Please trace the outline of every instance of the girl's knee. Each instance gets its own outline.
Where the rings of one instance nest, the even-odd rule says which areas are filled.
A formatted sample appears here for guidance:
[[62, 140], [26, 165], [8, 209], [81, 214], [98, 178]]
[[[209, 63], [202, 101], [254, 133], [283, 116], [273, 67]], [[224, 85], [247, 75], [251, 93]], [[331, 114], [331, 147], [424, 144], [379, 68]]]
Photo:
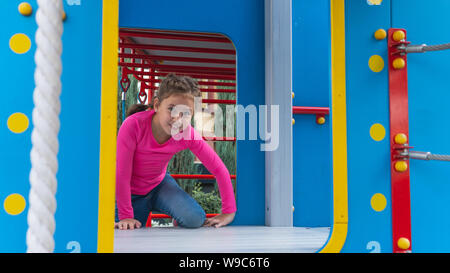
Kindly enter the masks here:
[[204, 223], [206, 218], [206, 215], [204, 211], [200, 212], [194, 213], [191, 213], [182, 219], [183, 220], [178, 222], [181, 227], [190, 228], [198, 228], [202, 226], [203, 226]]

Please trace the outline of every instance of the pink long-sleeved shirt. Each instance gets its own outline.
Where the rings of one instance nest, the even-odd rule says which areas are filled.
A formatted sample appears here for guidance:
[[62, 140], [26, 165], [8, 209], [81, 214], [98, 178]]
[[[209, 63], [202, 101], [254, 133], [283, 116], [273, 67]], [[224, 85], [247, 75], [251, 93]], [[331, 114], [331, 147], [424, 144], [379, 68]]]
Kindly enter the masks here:
[[190, 125], [186, 129], [187, 139], [180, 137], [181, 133], [172, 137], [163, 144], [159, 144], [155, 139], [152, 133], [151, 123], [154, 110], [148, 110], [131, 115], [125, 120], [119, 130], [117, 141], [116, 190], [116, 200], [118, 209], [119, 219], [134, 218], [133, 208], [131, 202], [131, 194], [142, 195], [146, 195], [161, 182], [166, 174], [168, 164], [172, 157], [178, 152], [185, 149], [190, 149], [202, 162], [209, 171], [216, 177], [222, 202], [222, 213], [231, 213], [236, 211], [236, 206], [233, 188], [231, 181], [229, 172], [220, 158], [210, 146], [206, 143], [198, 132]]

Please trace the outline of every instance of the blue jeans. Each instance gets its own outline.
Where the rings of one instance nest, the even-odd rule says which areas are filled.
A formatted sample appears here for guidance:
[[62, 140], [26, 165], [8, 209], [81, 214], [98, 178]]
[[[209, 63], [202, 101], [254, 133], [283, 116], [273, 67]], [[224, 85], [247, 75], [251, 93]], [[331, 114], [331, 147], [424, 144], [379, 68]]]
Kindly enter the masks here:
[[[182, 189], [178, 185], [168, 172], [167, 172], [162, 182], [148, 193], [147, 195], [131, 195], [132, 206], [134, 213], [134, 218], [140, 222], [145, 227], [150, 211], [157, 211], [168, 215], [175, 219], [177, 223], [180, 227], [191, 228], [197, 228], [202, 226], [206, 218], [205, 210], [188, 194]], [[117, 206], [116, 205], [115, 221], [119, 222]]]

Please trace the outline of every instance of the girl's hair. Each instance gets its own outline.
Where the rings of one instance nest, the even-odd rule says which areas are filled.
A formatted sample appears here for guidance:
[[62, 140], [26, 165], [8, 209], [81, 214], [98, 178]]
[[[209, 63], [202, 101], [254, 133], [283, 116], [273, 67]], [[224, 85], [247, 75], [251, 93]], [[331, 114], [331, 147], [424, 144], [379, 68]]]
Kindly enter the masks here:
[[126, 113], [127, 117], [135, 113], [139, 112], [144, 111], [150, 108], [153, 109], [154, 105], [154, 99], [158, 98], [159, 102], [170, 96], [174, 94], [180, 94], [191, 95], [194, 97], [201, 96], [201, 92], [197, 81], [192, 78], [188, 76], [179, 76], [173, 73], [169, 73], [161, 82], [159, 88], [155, 93], [151, 101], [148, 105], [142, 104], [135, 104], [129, 107]]

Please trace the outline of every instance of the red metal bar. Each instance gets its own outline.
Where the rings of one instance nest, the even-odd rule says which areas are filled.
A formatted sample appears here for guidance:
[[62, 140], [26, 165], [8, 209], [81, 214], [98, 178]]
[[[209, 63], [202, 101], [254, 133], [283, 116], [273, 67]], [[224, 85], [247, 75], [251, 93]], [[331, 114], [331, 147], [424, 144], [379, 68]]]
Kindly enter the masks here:
[[293, 114], [305, 114], [328, 115], [330, 110], [329, 109], [328, 107], [309, 107], [293, 106]]
[[[196, 179], [209, 180], [213, 180], [215, 179], [214, 175], [207, 175], [203, 174], [199, 175], [187, 174], [171, 174], [171, 176], [175, 179]], [[230, 175], [231, 180], [232, 179], [236, 179], [236, 175]]]
[[[190, 72], [185, 72], [183, 73], [178, 73], [178, 75], [183, 75], [192, 77], [198, 80], [205, 79], [224, 80], [228, 80], [235, 81], [237, 76], [233, 75], [219, 75], [221, 74], [216, 75], [205, 73], [203, 74]], [[170, 72], [153, 72], [133, 71], [134, 74], [141, 75], [148, 75], [152, 76], [165, 77]], [[125, 65], [123, 69], [128, 69]]]
[[177, 46], [155, 45], [143, 44], [123, 43], [119, 43], [119, 48], [143, 49], [157, 50], [164, 51], [172, 51], [191, 52], [208, 53], [223, 54], [230, 55], [234, 55], [236, 54], [236, 50], [226, 49], [203, 48], [201, 47], [185, 47]]
[[[406, 37], [406, 31], [403, 29], [389, 29], [388, 34], [389, 89], [390, 111], [390, 135], [391, 157], [391, 189], [393, 252], [411, 252], [411, 220], [410, 197], [410, 182], [409, 161], [407, 157], [401, 160], [397, 159], [399, 144], [395, 143], [395, 136], [398, 134], [405, 134], [409, 140], [408, 107], [407, 65], [407, 54], [401, 55], [397, 53], [397, 47], [400, 43], [393, 40], [392, 36], [394, 32], [399, 30], [404, 32]], [[396, 70], [393, 66], [393, 61], [398, 58], [402, 58], [406, 65], [402, 68]], [[409, 249], [401, 249], [398, 244], [400, 238], [404, 238], [410, 241]], [[396, 169], [396, 164], [400, 161], [406, 162], [407, 169], [401, 171]]]
[[[173, 70], [177, 69], [190, 70], [205, 70], [206, 72], [211, 71], [223, 72], [230, 73], [236, 73], [236, 68], [215, 67], [199, 66], [190, 66], [172, 65], [150, 64], [144, 64], [122, 62], [118, 64], [122, 66], [134, 67], [153, 68], [161, 70]], [[140, 65], [138, 66], [135, 65]]]
[[190, 35], [174, 33], [158, 33], [150, 32], [136, 31], [120, 30], [119, 33], [120, 36], [141, 37], [145, 38], [166, 39], [180, 40], [199, 41], [211, 42], [222, 43], [232, 43], [228, 38], [224, 37], [212, 37], [196, 35]]
[[[164, 214], [152, 214], [152, 212], [150, 212], [145, 226], [147, 227], [151, 227], [151, 220], [154, 219], [168, 219], [172, 218], [171, 216]], [[206, 218], [211, 218], [216, 216], [220, 214], [206, 214]]]
[[[152, 33], [172, 33], [177, 34], [196, 35], [201, 35], [207, 37], [223, 37], [223, 35], [222, 34], [214, 33], [195, 32], [178, 31], [174, 30], [161, 30], [153, 29], [151, 30], [147, 30], [147, 32]], [[120, 31], [137, 31], [135, 30], [142, 31], [139, 29], [125, 28], [121, 28]]]
[[[152, 214], [152, 218], [155, 219], [167, 219], [172, 218], [171, 216], [164, 214]], [[215, 217], [216, 216], [220, 214], [206, 214], [206, 217], [209, 218]]]
[[198, 58], [186, 57], [166, 56], [158, 55], [138, 54], [132, 55], [134, 54], [124, 53], [119, 53], [119, 57], [124, 58], [133, 58], [149, 60], [156, 61], [172, 61], [187, 62], [208, 63], [229, 64], [236, 64], [235, 60], [220, 59], [206, 58]]
[[223, 68], [207, 67], [185, 66], [162, 65], [150, 64], [137, 64], [121, 62], [119, 65], [125, 67], [153, 68], [161, 72], [164, 71], [167, 73], [174, 72], [183, 72], [200, 74], [204, 73], [210, 75], [233, 75], [236, 73], [234, 68]]
[[226, 44], [232, 43], [228, 38], [214, 35], [214, 36], [199, 35], [197, 34], [193, 35], [192, 33], [187, 34], [180, 32], [174, 32], [170, 33], [166, 32], [165, 33], [161, 32], [135, 31], [137, 30], [119, 30], [119, 35], [122, 36], [138, 37], [147, 38], [160, 39], [179, 40], [198, 41], [205, 42], [228, 43]]
[[[231, 83], [215, 82], [197, 81], [200, 86], [207, 86], [224, 87], [235, 87], [236, 85], [237, 84], [233, 82]], [[151, 79], [145, 79], [146, 82], [155, 83], [159, 83], [163, 80], [161, 79], [155, 79], [149, 78]]]

